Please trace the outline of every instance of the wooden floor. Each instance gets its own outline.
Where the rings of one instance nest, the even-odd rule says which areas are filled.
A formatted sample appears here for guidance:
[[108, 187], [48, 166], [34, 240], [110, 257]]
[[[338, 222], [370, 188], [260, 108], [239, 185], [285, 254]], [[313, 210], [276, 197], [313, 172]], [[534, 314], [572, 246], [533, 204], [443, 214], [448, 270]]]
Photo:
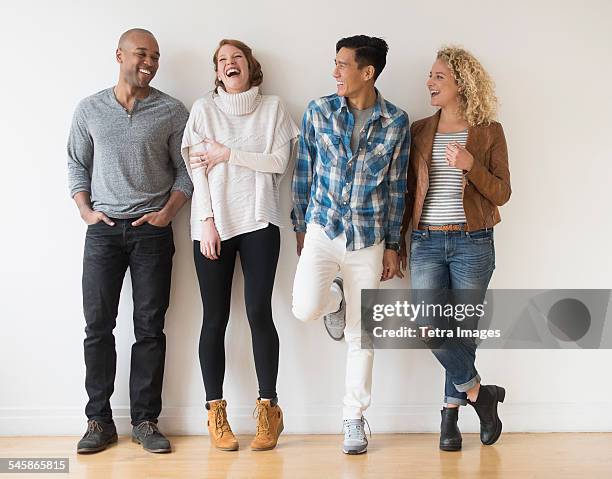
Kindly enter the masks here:
[[[346, 456], [340, 452], [341, 435], [283, 435], [277, 449], [265, 452], [252, 452], [248, 447], [251, 437], [240, 436], [241, 450], [235, 453], [212, 450], [206, 436], [183, 436], [171, 438], [174, 450], [172, 454], [158, 455], [147, 453], [125, 436], [120, 437], [119, 443], [100, 453], [86, 456], [74, 453], [78, 437], [0, 437], [0, 457], [70, 457], [70, 477], [134, 479], [132, 478], [317, 478], [350, 478], [373, 477], [379, 479], [407, 477], [420, 479], [439, 478], [570, 478], [575, 479], [612, 478], [612, 433], [595, 433], [513, 434], [507, 433], [493, 446], [481, 446], [477, 435], [464, 433], [464, 449], [460, 452], [442, 452], [437, 449], [438, 436], [433, 434], [382, 434], [371, 437], [368, 453], [360, 456]], [[46, 475], [37, 474], [30, 477], [67, 477], [62, 474]], [[26, 477], [26, 475], [1, 474], [1, 478]]]

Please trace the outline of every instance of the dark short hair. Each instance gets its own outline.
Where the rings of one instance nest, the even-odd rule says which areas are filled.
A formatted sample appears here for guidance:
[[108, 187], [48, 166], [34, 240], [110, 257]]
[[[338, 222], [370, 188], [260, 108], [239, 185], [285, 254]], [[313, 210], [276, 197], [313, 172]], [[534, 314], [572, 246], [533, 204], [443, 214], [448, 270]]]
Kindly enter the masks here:
[[[225, 45], [231, 45], [242, 51], [249, 65], [250, 87], [262, 85], [263, 79], [263, 73], [260, 64], [254, 56], [250, 47], [243, 42], [233, 39], [222, 39], [214, 53], [213, 57], [214, 69], [216, 73], [218, 69], [218, 54], [220, 49]], [[216, 77], [215, 80], [215, 92], [219, 86], [225, 89], [223, 82]]]
[[347, 48], [355, 51], [355, 59], [360, 69], [367, 65], [371, 65], [375, 68], [374, 80], [376, 80], [386, 65], [386, 57], [389, 47], [385, 40], [380, 38], [363, 35], [356, 35], [349, 37], [343, 38], [338, 41], [336, 45], [336, 54], [342, 48]]

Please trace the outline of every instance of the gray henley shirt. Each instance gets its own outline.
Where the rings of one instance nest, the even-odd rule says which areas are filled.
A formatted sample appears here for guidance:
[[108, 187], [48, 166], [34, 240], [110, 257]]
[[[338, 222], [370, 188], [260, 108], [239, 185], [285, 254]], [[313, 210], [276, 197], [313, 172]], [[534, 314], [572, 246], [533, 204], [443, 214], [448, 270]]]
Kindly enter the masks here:
[[149, 212], [160, 210], [168, 200], [171, 192], [178, 190], [191, 197], [193, 188], [180, 152], [183, 132], [189, 113], [181, 102], [158, 90], [151, 88], [149, 96], [136, 101], [131, 112], [127, 112], [115, 97], [112, 87], [81, 100], [75, 111], [68, 141], [68, 172], [71, 197], [82, 191], [89, 192], [93, 209], [114, 218], [123, 219], [137, 217]]

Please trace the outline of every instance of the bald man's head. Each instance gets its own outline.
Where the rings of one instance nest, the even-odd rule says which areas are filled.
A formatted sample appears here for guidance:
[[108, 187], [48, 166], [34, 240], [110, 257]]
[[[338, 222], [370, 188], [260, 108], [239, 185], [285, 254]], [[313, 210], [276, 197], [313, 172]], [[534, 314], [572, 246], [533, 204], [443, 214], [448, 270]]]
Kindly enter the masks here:
[[158, 44], [154, 36], [150, 31], [140, 28], [133, 28], [123, 33], [119, 40], [116, 52], [116, 57], [117, 61], [120, 65], [120, 72], [121, 80], [136, 88], [146, 88], [155, 75], [158, 68], [160, 55]]
[[127, 40], [128, 42], [132, 36], [137, 35], [147, 35], [155, 39], [154, 35], [148, 30], [141, 28], [133, 28], [124, 32], [120, 37], [118, 43], [118, 48], [122, 48], [123, 45], [124, 47]]

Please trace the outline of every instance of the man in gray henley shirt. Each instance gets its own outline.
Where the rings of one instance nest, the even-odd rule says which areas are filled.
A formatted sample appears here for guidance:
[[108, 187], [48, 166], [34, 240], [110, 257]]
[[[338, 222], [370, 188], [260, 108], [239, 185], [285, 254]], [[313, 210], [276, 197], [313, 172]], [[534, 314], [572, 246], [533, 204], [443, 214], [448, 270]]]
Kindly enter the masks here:
[[88, 226], [85, 243], [82, 280], [86, 338], [84, 344], [86, 371], [86, 388], [89, 398], [85, 411], [88, 418], [88, 429], [76, 448], [80, 454], [101, 451], [118, 439], [109, 401], [114, 389], [116, 365], [114, 330], [123, 278], [129, 266], [132, 283], [134, 308], [133, 316], [135, 341], [132, 347], [130, 378], [130, 404], [133, 439], [150, 452], [171, 452], [170, 444], [157, 427], [157, 420], [162, 408], [161, 395], [165, 359], [166, 339], [163, 331], [165, 315], [169, 302], [172, 259], [174, 248], [171, 220], [192, 194], [192, 186], [180, 153], [181, 138], [189, 113], [179, 101], [149, 86], [159, 66], [159, 47], [153, 35], [144, 29], [132, 29], [122, 34], [115, 54], [121, 71], [117, 85], [81, 100], [75, 112], [68, 142], [68, 168], [70, 193], [77, 205], [82, 218]]

